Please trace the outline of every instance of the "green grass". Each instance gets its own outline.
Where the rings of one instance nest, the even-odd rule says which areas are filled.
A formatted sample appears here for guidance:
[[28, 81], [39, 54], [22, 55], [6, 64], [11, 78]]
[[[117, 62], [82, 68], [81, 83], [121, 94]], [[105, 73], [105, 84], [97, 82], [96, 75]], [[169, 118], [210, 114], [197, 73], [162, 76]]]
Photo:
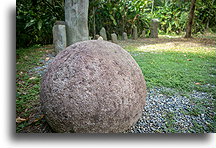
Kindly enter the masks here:
[[[24, 49], [18, 49], [16, 52], [17, 59], [16, 62], [16, 113], [16, 117], [20, 117], [27, 120], [31, 114], [33, 114], [32, 109], [33, 111], [35, 104], [36, 106], [39, 102], [39, 97], [40, 83], [41, 77], [33, 71], [31, 71], [34, 67], [42, 65], [40, 61], [43, 57], [49, 50], [46, 48], [40, 48], [37, 46], [32, 48]], [[28, 125], [28, 121], [25, 121], [17, 125], [17, 127], [16, 131], [19, 132], [20, 130]]]
[[175, 128], [175, 118], [173, 117], [175, 117], [174, 113], [167, 113], [166, 118], [165, 126], [166, 124], [165, 129], [165, 131], [168, 133], [177, 133], [178, 132]]
[[[26, 105], [28, 105], [28, 100], [38, 99], [37, 98], [37, 97], [39, 90], [39, 86], [40, 78], [41, 77], [33, 75], [35, 76], [29, 74], [29, 72], [33, 67], [38, 66], [41, 64], [38, 62], [40, 57], [44, 54], [41, 50], [37, 50], [39, 49], [35, 47], [33, 48], [25, 49], [21, 49], [17, 50], [17, 57], [16, 71], [17, 69], [16, 82], [17, 90], [16, 97], [17, 95], [16, 104], [17, 110], [18, 112], [22, 112]], [[33, 77], [33, 79], [30, 78]]]
[[[208, 93], [213, 96], [214, 100], [197, 100], [191, 97], [191, 100], [196, 106], [185, 114], [193, 116], [197, 116], [201, 113], [206, 112], [215, 123], [216, 117], [206, 108], [209, 107], [212, 111], [216, 106], [216, 92], [215, 88], [216, 82], [216, 61], [215, 44], [213, 44], [207, 40], [208, 42], [199, 41], [199, 39], [190, 40], [180, 39], [143, 39], [145, 40], [128, 41], [128, 43], [123, 43], [123, 47], [130, 52], [140, 67], [145, 77], [147, 88], [161, 87], [172, 88], [160, 93], [162, 93], [168, 96], [172, 96], [177, 92], [185, 96], [194, 90]], [[16, 117], [20, 117], [27, 120], [17, 124], [16, 129], [18, 133], [24, 128], [30, 125], [29, 119], [35, 114], [34, 107], [39, 104], [39, 94], [41, 77], [33, 71], [29, 71], [35, 67], [44, 65], [40, 60], [46, 58], [45, 53], [52, 52], [52, 48], [45, 48], [33, 47], [26, 49], [21, 49], [17, 50], [16, 73], [16, 85], [17, 89], [16, 96]], [[167, 116], [166, 127], [167, 132], [177, 132], [174, 127], [175, 119], [173, 114]], [[197, 123], [193, 123], [195, 127], [191, 132], [201, 132], [204, 130]], [[215, 125], [209, 123], [209, 132], [215, 131]], [[42, 124], [46, 121], [42, 120], [35, 123]]]
[[150, 88], [157, 86], [161, 86], [171, 88], [177, 89], [178, 91], [189, 92], [193, 90], [196, 90], [205, 92], [209, 92], [213, 93], [215, 89], [214, 87], [216, 84], [216, 57], [215, 50], [207, 51], [209, 52], [204, 52], [202, 48], [194, 48], [181, 51], [165, 50], [159, 50], [152, 52], [139, 51], [138, 49], [131, 50], [131, 47], [127, 48], [128, 49], [140, 67], [145, 77], [147, 83], [147, 87]]
[[[212, 132], [216, 132], [216, 114], [215, 110], [216, 106], [216, 54], [215, 39], [209, 40], [190, 39], [189, 41], [184, 39], [172, 40], [163, 40], [159, 41], [155, 39], [157, 43], [152, 43], [153, 39], [151, 39], [149, 45], [147, 40], [142, 43], [136, 44], [132, 43], [123, 45], [127, 51], [129, 51], [140, 67], [142, 71], [145, 78], [148, 89], [157, 87], [161, 87], [172, 88], [160, 93], [164, 94], [169, 97], [174, 95], [176, 92], [186, 97], [189, 97], [191, 102], [195, 104], [194, 108], [184, 113], [185, 114], [196, 117], [200, 115], [205, 113], [209, 118], [213, 120], [213, 123], [206, 123], [208, 128], [204, 129], [198, 124], [194, 122], [193, 125], [195, 126], [189, 132], [203, 133], [205, 131]], [[189, 94], [193, 91], [205, 92], [212, 95], [213, 99], [207, 99], [199, 100], [198, 98], [190, 98]], [[167, 116], [166, 121], [166, 132], [176, 133], [177, 132], [174, 127], [175, 120], [171, 116]]]

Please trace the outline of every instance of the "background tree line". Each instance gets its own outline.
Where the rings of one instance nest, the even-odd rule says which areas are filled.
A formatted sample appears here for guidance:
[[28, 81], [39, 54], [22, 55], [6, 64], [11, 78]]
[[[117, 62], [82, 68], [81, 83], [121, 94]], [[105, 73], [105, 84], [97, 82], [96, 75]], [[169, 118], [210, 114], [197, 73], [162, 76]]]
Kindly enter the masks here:
[[[100, 28], [105, 26], [109, 38], [111, 33], [115, 32], [120, 36], [124, 30], [130, 35], [132, 31], [132, 27], [136, 25], [138, 29], [138, 34], [140, 34], [144, 28], [148, 37], [150, 22], [152, 18], [158, 18], [160, 21], [159, 34], [180, 34], [184, 32], [186, 28], [190, 6], [190, 0], [89, 0], [89, 32], [91, 37], [99, 33]], [[52, 29], [53, 25], [56, 20], [64, 20], [64, 0], [17, 0], [16, 11], [16, 42], [17, 48], [29, 47], [35, 44], [48, 44], [52, 43]], [[193, 34], [202, 33], [206, 30], [210, 30], [216, 32], [216, 0], [197, 0], [196, 3], [195, 15], [192, 32]]]

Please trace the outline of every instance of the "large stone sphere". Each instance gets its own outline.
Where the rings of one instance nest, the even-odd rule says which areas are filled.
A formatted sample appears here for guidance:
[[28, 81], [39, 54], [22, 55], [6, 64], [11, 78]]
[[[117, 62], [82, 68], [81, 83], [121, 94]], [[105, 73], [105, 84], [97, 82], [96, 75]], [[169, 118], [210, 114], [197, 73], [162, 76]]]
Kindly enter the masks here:
[[145, 104], [146, 92], [146, 86], [144, 78], [138, 65], [128, 52], [127, 52], [119, 46], [110, 42], [101, 40], [90, 40], [76, 43], [68, 47], [57, 55], [48, 67], [47, 72], [44, 74], [41, 85], [41, 96], [42, 109], [45, 115], [47, 121], [54, 131], [59, 132], [64, 132], [68, 133], [72, 132], [83, 133], [114, 133], [123, 132], [131, 127], [141, 117], [143, 108]]

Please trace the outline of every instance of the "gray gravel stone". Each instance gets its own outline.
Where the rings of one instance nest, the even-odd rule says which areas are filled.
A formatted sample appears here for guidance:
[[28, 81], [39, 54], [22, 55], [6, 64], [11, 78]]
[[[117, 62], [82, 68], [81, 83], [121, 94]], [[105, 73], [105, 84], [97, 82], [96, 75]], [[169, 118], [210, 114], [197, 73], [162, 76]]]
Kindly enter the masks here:
[[[133, 133], [133, 131], [137, 131], [139, 126], [142, 130], [142, 133], [167, 133], [171, 132], [180, 133], [197, 133], [200, 129], [196, 129], [197, 123], [201, 127], [201, 132], [209, 132], [208, 126], [210, 122], [213, 126], [214, 121], [208, 117], [205, 113], [203, 113], [195, 117], [191, 112], [197, 104], [193, 104], [191, 101], [191, 98], [196, 98], [202, 100], [202, 101], [207, 99], [212, 100], [213, 98], [212, 96], [206, 93], [194, 91], [188, 97], [182, 96], [177, 93], [170, 97], [159, 93], [166, 91], [171, 89], [169, 88], [156, 88], [148, 90], [148, 94], [146, 100], [146, 105], [144, 108], [142, 116], [135, 125], [131, 127], [131, 129], [125, 132]], [[210, 110], [214, 115], [213, 109], [209, 107], [205, 110]], [[165, 125], [169, 125], [168, 127]]]

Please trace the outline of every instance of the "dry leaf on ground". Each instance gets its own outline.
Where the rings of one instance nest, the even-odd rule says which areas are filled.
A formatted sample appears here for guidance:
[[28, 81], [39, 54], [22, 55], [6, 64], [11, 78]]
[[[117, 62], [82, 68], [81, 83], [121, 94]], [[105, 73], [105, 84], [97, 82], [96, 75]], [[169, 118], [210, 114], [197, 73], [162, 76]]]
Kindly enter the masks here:
[[17, 117], [16, 119], [16, 123], [20, 123], [27, 120], [28, 119], [20, 118], [22, 117]]

